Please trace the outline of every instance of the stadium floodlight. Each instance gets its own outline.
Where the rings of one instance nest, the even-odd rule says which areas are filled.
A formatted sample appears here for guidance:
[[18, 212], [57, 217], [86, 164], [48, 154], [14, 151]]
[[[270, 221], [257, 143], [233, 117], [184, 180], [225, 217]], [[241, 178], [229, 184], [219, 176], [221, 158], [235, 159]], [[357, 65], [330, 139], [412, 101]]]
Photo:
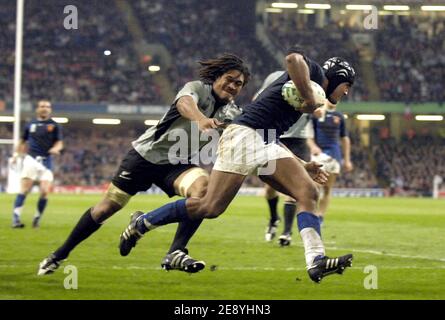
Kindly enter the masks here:
[[161, 70], [160, 66], [155, 65], [151, 65], [148, 67], [148, 71], [153, 72], [157, 72]]
[[58, 123], [63, 124], [68, 123], [69, 121], [69, 119], [65, 117], [52, 117], [53, 120]]
[[313, 14], [316, 12], [312, 9], [300, 9], [299, 8], [298, 13], [303, 14]]
[[379, 121], [384, 120], [386, 119], [385, 115], [377, 114], [360, 114], [355, 117], [359, 120]]
[[294, 9], [298, 8], [298, 4], [297, 3], [283, 2], [274, 2], [276, 3], [272, 3], [271, 6], [272, 8], [287, 9]]
[[117, 125], [121, 123], [121, 120], [119, 119], [107, 119], [97, 118], [92, 120], [93, 124], [108, 125]]
[[282, 13], [283, 11], [282, 9], [278, 8], [267, 8], [266, 7], [265, 12], [270, 13]]
[[158, 124], [159, 122], [159, 120], [145, 120], [144, 124], [148, 126], [154, 126]]
[[305, 4], [305, 8], [308, 9], [322, 9], [326, 10], [327, 9], [331, 9], [331, 5], [329, 4], [321, 4], [311, 3], [307, 3], [309, 4]]
[[406, 5], [384, 5], [384, 10], [391, 11], [409, 11], [410, 9], [410, 7]]
[[14, 122], [14, 119], [16, 119], [12, 116], [0, 116], [0, 122]]
[[428, 5], [424, 6], [421, 6], [421, 10], [424, 11], [445, 11], [445, 5]]
[[416, 115], [415, 118], [418, 121], [443, 121], [444, 117], [441, 115]]
[[109, 50], [105, 50], [104, 53], [105, 56], [107, 56], [111, 55], [111, 51]]
[[371, 11], [373, 7], [372, 5], [363, 5], [349, 4], [351, 5], [346, 5], [346, 10], [354, 10], [363, 11], [368, 10], [366, 11]]

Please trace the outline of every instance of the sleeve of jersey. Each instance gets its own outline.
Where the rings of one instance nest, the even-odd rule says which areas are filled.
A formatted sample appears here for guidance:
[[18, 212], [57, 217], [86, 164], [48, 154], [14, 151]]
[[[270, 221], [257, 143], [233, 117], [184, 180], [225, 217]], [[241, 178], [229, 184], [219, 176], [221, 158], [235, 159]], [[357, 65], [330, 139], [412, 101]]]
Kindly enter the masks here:
[[196, 104], [198, 104], [204, 92], [204, 86], [202, 82], [200, 81], [192, 81], [194, 82], [189, 82], [185, 84], [185, 85], [178, 93], [175, 99], [174, 104], [176, 104], [179, 99], [184, 96], [190, 96], [194, 100]]
[[341, 118], [340, 123], [340, 137], [347, 137], [348, 135], [347, 129], [346, 128], [345, 119], [343, 114], [339, 114], [340, 118]]
[[58, 123], [56, 126], [55, 135], [55, 139], [56, 141], [60, 141], [63, 140], [63, 135], [62, 128]]
[[23, 142], [24, 141], [27, 141], [29, 137], [29, 125], [28, 123], [25, 127], [22, 137]]

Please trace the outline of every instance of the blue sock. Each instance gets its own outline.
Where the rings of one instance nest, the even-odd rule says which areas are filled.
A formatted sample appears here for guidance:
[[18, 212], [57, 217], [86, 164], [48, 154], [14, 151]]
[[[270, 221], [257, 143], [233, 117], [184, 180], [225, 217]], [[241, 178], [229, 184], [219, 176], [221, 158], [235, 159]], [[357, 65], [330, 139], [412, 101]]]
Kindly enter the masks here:
[[320, 222], [318, 217], [312, 213], [308, 212], [302, 212], [297, 215], [297, 218], [298, 226], [300, 233], [303, 229], [307, 228], [311, 228], [315, 229], [317, 233], [321, 236], [320, 226]]
[[39, 200], [37, 206], [37, 212], [36, 216], [39, 217], [42, 215], [46, 207], [48, 200], [47, 198], [39, 198]]
[[24, 204], [26, 197], [26, 195], [24, 194], [18, 194], [15, 200], [13, 213], [13, 217], [14, 223], [19, 223], [20, 221], [20, 217], [22, 208]]
[[170, 203], [143, 215], [136, 225], [136, 227], [142, 234], [156, 227], [164, 225], [181, 221], [187, 218], [186, 199], [182, 199], [175, 202]]

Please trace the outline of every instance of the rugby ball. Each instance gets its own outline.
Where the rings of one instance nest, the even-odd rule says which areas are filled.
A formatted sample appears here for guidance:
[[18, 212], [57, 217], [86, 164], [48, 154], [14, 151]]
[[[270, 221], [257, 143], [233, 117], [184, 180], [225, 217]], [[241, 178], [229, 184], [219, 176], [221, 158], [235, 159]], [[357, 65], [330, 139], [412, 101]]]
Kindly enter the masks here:
[[[301, 107], [304, 101], [299, 92], [297, 88], [292, 80], [290, 80], [283, 85], [282, 90], [282, 95], [284, 100], [296, 109], [299, 110]], [[315, 101], [318, 103], [324, 104], [326, 99], [326, 94], [322, 87], [317, 83], [311, 80], [310, 82], [314, 95]]]

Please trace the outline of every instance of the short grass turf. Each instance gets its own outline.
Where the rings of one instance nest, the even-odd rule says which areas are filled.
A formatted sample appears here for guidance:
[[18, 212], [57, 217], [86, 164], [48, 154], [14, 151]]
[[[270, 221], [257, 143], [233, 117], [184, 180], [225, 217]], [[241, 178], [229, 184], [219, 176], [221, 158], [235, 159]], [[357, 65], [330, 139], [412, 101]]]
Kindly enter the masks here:
[[[163, 196], [143, 195], [134, 197], [128, 206], [111, 218], [102, 228], [73, 251], [69, 258], [55, 274], [41, 277], [36, 276], [38, 263], [62, 243], [85, 210], [99, 200], [101, 196], [87, 195], [52, 195], [39, 229], [31, 229], [31, 223], [37, 200], [36, 194], [27, 198], [22, 218], [27, 227], [20, 230], [10, 228], [14, 196], [0, 194], [0, 299], [73, 299], [216, 300], [245, 299], [249, 300], [352, 299], [445, 299], [445, 204], [444, 200], [418, 199], [334, 199], [322, 230], [328, 256], [333, 256], [354, 253], [353, 266], [342, 275], [333, 275], [323, 279], [322, 284], [314, 284], [308, 277], [305, 269], [303, 248], [295, 225], [292, 246], [281, 249], [275, 241], [267, 244], [263, 239], [268, 217], [267, 203], [261, 197], [238, 196], [224, 215], [217, 219], [205, 221], [189, 245], [190, 255], [206, 261], [207, 266], [202, 272], [192, 275], [176, 271], [167, 272], [161, 269], [160, 262], [166, 252], [175, 233], [176, 224], [156, 229], [146, 235], [128, 257], [120, 257], [118, 250], [119, 235], [128, 224], [130, 214], [136, 210], [151, 210], [171, 200]], [[76, 266], [78, 274], [78, 288], [69, 290], [64, 288], [65, 278], [72, 275], [69, 265]], [[378, 273], [365, 273], [367, 266]], [[377, 289], [369, 289], [370, 283]]]

